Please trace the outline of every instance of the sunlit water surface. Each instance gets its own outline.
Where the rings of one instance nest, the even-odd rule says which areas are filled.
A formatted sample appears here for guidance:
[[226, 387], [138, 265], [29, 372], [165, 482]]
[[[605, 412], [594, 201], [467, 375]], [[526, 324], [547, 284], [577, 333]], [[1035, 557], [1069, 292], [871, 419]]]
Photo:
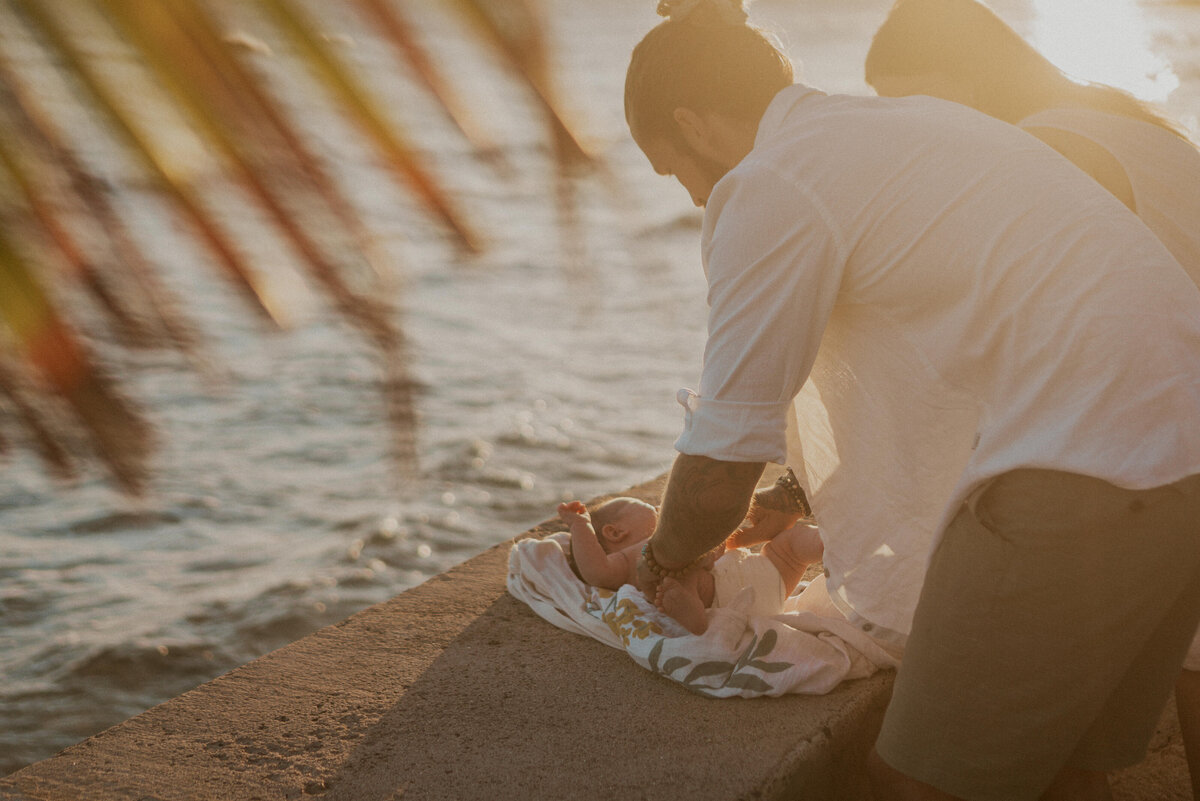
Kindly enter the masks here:
[[1122, 88], [1145, 100], [1163, 103], [1181, 83], [1169, 60], [1156, 50], [1148, 22], [1135, 0], [1034, 0], [1035, 19], [1031, 36], [1033, 44], [1052, 61], [1069, 74]]
[[[412, 369], [421, 384], [423, 482], [398, 493], [388, 468], [373, 358], [350, 331], [316, 310], [289, 336], [263, 336], [221, 283], [201, 278], [172, 224], [139, 206], [131, 221], [161, 255], [228, 372], [230, 390], [214, 396], [170, 356], [140, 356], [136, 389], [151, 405], [164, 442], [151, 498], [135, 507], [95, 481], [66, 492], [45, 481], [34, 463], [18, 455], [4, 469], [0, 503], [0, 775], [40, 758], [274, 648], [391, 596], [551, 516], [557, 501], [618, 490], [666, 470], [681, 422], [674, 389], [696, 382], [704, 336], [704, 283], [698, 260], [698, 215], [679, 186], [653, 174], [625, 133], [621, 100], [623, 75], [631, 46], [655, 21], [652, 1], [549, 1], [564, 86], [585, 128], [608, 157], [623, 192], [616, 196], [599, 181], [581, 186], [587, 259], [574, 267], [562, 256], [544, 143], [512, 110], [527, 108], [519, 92], [495, 79], [496, 67], [474, 56], [446, 19], [425, 19], [434, 46], [449, 57], [476, 110], [510, 146], [515, 172], [502, 179], [477, 160], [395, 67], [382, 43], [321, 5], [331, 31], [346, 34], [382, 96], [426, 121], [415, 133], [472, 215], [484, 223], [491, 248], [480, 258], [467, 260], [448, 246], [310, 93], [294, 88], [291, 99], [397, 260], [404, 325], [412, 340]], [[811, 83], [832, 92], [865, 93], [860, 64], [888, 0], [761, 0], [754, 13], [777, 32]], [[1170, 98], [1171, 110], [1194, 126], [1197, 103], [1200, 6], [1110, 2], [1142, 25], [1122, 29], [1156, 65], [1152, 76], [1177, 75], [1182, 85]], [[1051, 2], [1006, 1], [995, 6], [1026, 34], [1051, 38]], [[258, 239], [262, 262], [278, 263], [276, 242]], [[278, 60], [259, 59], [260, 69], [278, 75]]]

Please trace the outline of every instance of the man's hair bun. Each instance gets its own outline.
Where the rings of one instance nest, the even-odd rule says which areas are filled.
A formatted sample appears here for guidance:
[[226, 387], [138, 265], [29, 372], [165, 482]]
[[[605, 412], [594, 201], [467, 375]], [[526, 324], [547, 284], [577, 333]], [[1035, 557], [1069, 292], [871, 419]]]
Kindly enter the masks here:
[[746, 0], [659, 0], [656, 13], [673, 21], [682, 21], [686, 19], [697, 21], [720, 22], [733, 25], [740, 25], [746, 22], [748, 15], [744, 7]]

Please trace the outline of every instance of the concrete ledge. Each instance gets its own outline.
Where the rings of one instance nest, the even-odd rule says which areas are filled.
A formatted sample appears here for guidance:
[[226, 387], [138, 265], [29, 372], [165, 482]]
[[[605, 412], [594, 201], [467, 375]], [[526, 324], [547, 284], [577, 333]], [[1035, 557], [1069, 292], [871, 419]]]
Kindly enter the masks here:
[[[491, 549], [424, 584], [220, 677], [47, 759], [0, 779], [0, 799], [172, 801], [176, 799], [251, 800], [321, 798], [348, 801], [389, 801], [419, 799], [810, 799], [828, 801], [870, 799], [861, 767], [890, 695], [892, 673], [846, 684], [829, 695], [747, 700], [707, 700], [638, 667], [621, 652], [553, 627], [505, 592], [507, 543]], [[635, 488], [631, 494], [657, 499], [662, 480]], [[558, 528], [548, 523], [528, 533], [537, 536]]]

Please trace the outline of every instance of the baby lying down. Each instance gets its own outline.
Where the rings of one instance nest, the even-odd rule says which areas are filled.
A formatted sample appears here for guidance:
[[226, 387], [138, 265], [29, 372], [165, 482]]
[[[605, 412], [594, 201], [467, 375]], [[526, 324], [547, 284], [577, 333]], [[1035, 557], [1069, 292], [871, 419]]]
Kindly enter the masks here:
[[[706, 608], [724, 606], [745, 586], [755, 587], [755, 601], [748, 614], [765, 616], [781, 614], [784, 602], [799, 584], [807, 567], [820, 558], [824, 549], [816, 527], [799, 523], [766, 542], [758, 554], [743, 548], [718, 547], [680, 579], [665, 578], [659, 585], [654, 604], [693, 634], [705, 633], [708, 623]], [[569, 526], [573, 563], [581, 580], [593, 586], [617, 591], [623, 584], [636, 584], [636, 568], [644, 542], [650, 538], [657, 524], [657, 509], [648, 503], [631, 497], [616, 497], [589, 511], [580, 500], [560, 504], [557, 514]]]

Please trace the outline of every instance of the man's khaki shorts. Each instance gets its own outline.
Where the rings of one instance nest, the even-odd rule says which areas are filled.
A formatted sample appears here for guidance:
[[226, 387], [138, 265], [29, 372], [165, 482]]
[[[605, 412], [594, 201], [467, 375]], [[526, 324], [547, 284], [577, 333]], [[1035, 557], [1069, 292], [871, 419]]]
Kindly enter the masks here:
[[877, 744], [879, 755], [895, 769], [954, 795], [973, 800], [1036, 799], [1064, 766], [1107, 771], [1137, 763], [1144, 755], [1200, 619], [1200, 476], [1151, 490], [1129, 491], [1093, 478], [1052, 471], [1017, 470], [986, 483], [956, 515], [932, 559], [894, 691]]

